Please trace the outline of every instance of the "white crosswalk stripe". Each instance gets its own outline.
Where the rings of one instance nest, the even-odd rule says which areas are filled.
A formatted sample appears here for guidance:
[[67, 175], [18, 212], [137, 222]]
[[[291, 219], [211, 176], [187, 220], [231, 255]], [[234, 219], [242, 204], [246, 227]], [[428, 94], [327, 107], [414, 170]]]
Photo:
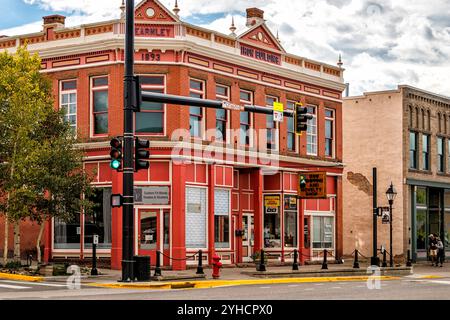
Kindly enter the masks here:
[[0, 283], [6, 283], [19, 284], [36, 286], [40, 286], [55, 287], [67, 287], [67, 285], [65, 284], [44, 283], [42, 282], [27, 282], [8, 280], [0, 280]]
[[27, 287], [14, 285], [0, 284], [0, 288], [13, 289], [20, 290], [27, 289], [31, 289], [31, 287]]

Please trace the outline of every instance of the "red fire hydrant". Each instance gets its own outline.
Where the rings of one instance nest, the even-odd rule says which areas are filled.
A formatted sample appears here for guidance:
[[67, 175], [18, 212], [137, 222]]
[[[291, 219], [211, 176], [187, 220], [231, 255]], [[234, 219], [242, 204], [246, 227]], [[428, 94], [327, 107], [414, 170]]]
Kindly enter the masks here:
[[221, 258], [216, 254], [212, 257], [213, 263], [212, 262], [213, 270], [212, 276], [215, 280], [216, 279], [220, 278], [220, 270], [222, 267], [222, 262], [220, 262]]

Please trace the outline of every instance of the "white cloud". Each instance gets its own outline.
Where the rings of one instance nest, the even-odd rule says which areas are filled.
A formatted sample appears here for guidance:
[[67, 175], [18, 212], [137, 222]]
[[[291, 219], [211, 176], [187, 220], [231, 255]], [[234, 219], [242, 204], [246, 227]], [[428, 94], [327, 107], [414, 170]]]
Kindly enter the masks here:
[[[395, 87], [400, 83], [409, 84], [446, 95], [450, 95], [450, 84], [447, 79], [450, 72], [450, 0], [306, 0], [298, 1], [276, 0], [245, 0], [225, 1], [197, 0], [179, 0], [181, 18], [192, 20], [195, 16], [220, 13], [224, 16], [204, 26], [228, 34], [232, 14], [239, 32], [245, 30], [245, 8], [250, 7], [258, 7], [264, 10], [268, 25], [275, 32], [279, 30], [283, 46], [292, 53], [333, 64], [337, 62], [338, 55], [342, 52], [346, 70], [346, 81], [351, 82], [352, 94]], [[72, 26], [77, 24], [110, 19], [119, 17], [121, 0], [21, 0], [29, 3], [37, 4], [47, 10], [68, 12], [67, 25]], [[0, 35], [40, 31], [40, 21], [21, 27], [0, 31]], [[160, 0], [169, 10], [174, 7], [175, 0]]]

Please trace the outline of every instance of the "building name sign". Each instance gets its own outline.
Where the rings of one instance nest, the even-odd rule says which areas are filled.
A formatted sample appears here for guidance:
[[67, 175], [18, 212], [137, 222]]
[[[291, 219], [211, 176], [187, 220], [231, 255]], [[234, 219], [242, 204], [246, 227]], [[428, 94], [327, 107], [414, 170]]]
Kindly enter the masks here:
[[270, 53], [259, 49], [255, 49], [250, 47], [245, 46], [241, 44], [241, 55], [244, 56], [263, 61], [278, 65], [281, 65], [281, 56], [276, 54]]
[[174, 36], [174, 32], [172, 31], [175, 29], [166, 26], [162, 26], [142, 25], [136, 25], [135, 30], [135, 35], [138, 37], [156, 37], [169, 38]]
[[135, 204], [142, 205], [170, 205], [170, 192], [169, 187], [144, 187], [142, 188], [135, 188], [135, 192], [134, 194], [135, 200]]
[[303, 173], [299, 175], [299, 185], [298, 196], [303, 199], [327, 199], [327, 176], [326, 172], [312, 172], [310, 173]]

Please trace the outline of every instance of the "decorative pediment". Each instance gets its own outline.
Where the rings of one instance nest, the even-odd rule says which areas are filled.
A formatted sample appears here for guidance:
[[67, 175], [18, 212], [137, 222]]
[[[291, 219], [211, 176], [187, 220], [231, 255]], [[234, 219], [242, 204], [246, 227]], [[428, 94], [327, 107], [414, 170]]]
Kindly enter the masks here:
[[176, 15], [175, 15], [169, 10], [165, 7], [157, 0], [144, 0], [140, 3], [139, 3], [135, 9], [135, 17], [136, 21], [148, 21], [169, 22], [179, 22], [179, 20]]
[[239, 35], [239, 39], [258, 47], [265, 47], [274, 50], [285, 52], [284, 48], [281, 45], [277, 39], [265, 24], [264, 22], [260, 24], [256, 25], [240, 36]]

